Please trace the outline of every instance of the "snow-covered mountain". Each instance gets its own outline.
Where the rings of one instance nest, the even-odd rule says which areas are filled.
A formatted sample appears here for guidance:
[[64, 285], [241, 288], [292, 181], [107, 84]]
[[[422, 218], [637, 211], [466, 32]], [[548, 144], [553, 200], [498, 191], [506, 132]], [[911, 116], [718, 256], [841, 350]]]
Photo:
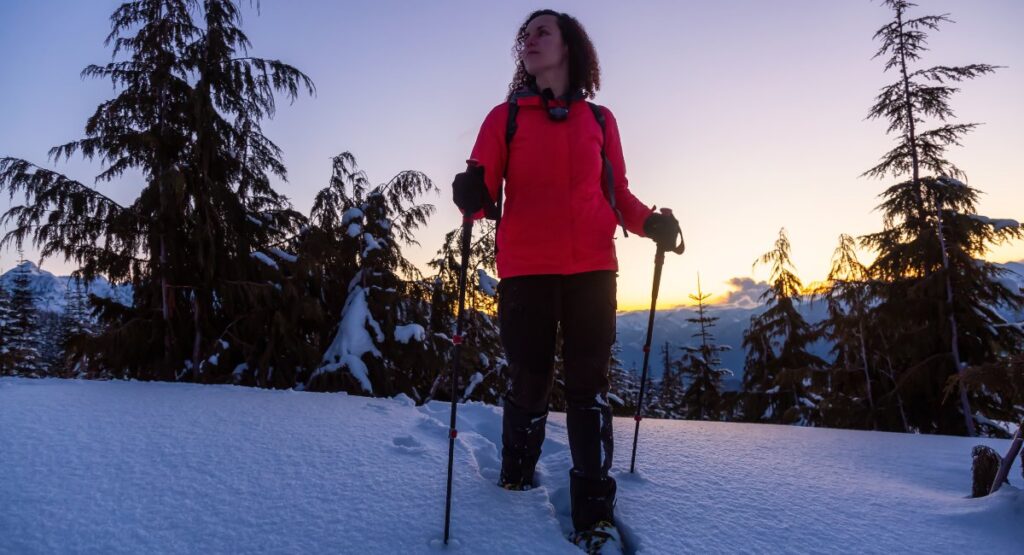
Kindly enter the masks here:
[[[705, 308], [706, 315], [719, 318], [711, 330], [717, 344], [729, 346], [730, 350], [720, 354], [722, 367], [732, 371], [734, 376], [723, 378], [725, 389], [738, 389], [743, 372], [745, 353], [742, 343], [743, 334], [749, 327], [751, 318], [764, 310], [763, 306], [729, 303], [712, 305]], [[697, 317], [697, 310], [688, 306], [656, 311], [649, 374], [656, 379], [663, 373], [663, 366], [661, 350], [665, 342], [669, 343], [672, 356], [678, 358], [681, 346], [697, 346], [700, 340], [692, 336], [699, 330], [699, 325], [686, 320]], [[625, 368], [635, 367], [638, 373], [642, 368], [643, 358], [642, 348], [646, 337], [649, 310], [622, 312], [618, 317], [618, 339], [621, 359]], [[826, 309], [824, 303], [803, 302], [798, 304], [799, 310], [808, 321], [814, 323], [824, 319]], [[816, 342], [811, 349], [812, 353], [827, 359], [830, 345]]]
[[[551, 413], [538, 469], [539, 487], [514, 493], [496, 486], [500, 466], [501, 408], [474, 403], [458, 405], [450, 545], [442, 546], [450, 405], [439, 401], [418, 407], [404, 396], [392, 399], [211, 385], [117, 381], [0, 379], [0, 553], [89, 553], [576, 554], [582, 553], [565, 539], [570, 529], [568, 478], [571, 461], [563, 413]], [[971, 500], [971, 448], [983, 443], [1005, 454], [1009, 440], [791, 427], [771, 425], [645, 419], [640, 428], [635, 474], [629, 473], [634, 420], [614, 418], [616, 445], [611, 473], [618, 481], [616, 516], [630, 554], [737, 553], [1020, 553], [1024, 540], [1024, 497], [1019, 460], [1015, 462], [1007, 485], [991, 496]]]
[[[718, 344], [730, 346], [731, 350], [721, 354], [722, 366], [733, 371], [734, 376], [723, 381], [726, 389], [738, 389], [742, 376], [745, 354], [742, 344], [743, 333], [749, 327], [750, 319], [762, 311], [758, 299], [767, 286], [764, 282], [755, 282], [748, 278], [733, 278], [730, 283], [736, 290], [729, 294], [724, 301], [707, 307], [707, 315], [720, 318], [712, 330]], [[696, 317], [696, 310], [687, 306], [657, 311], [655, 318], [652, 351], [649, 372], [655, 379], [662, 374], [662, 361], [660, 351], [665, 341], [669, 342], [675, 356], [679, 355], [678, 346], [696, 346], [696, 340], [692, 335], [698, 330], [697, 325], [685, 320]], [[646, 334], [649, 310], [619, 312], [618, 319], [618, 341], [620, 349], [620, 358], [627, 369], [635, 366], [638, 372], [642, 369], [643, 356], [642, 349]], [[1011, 289], [1024, 291], [1024, 261], [997, 264], [1010, 271], [1001, 280]], [[806, 320], [812, 323], [819, 322], [827, 316], [824, 302], [809, 302], [798, 303], [798, 308]], [[812, 345], [811, 352], [829, 361], [830, 345], [820, 342]], [[1024, 322], [1024, 312], [1004, 311], [1004, 317], [1013, 322]]]
[[[67, 302], [67, 288], [75, 286], [74, 280], [68, 276], [57, 276], [39, 268], [32, 261], [25, 261], [20, 265], [4, 273], [0, 278], [0, 284], [9, 292], [13, 287], [16, 273], [19, 269], [23, 269], [30, 275], [30, 287], [36, 300], [36, 305], [40, 310], [56, 313], [63, 313]], [[102, 278], [96, 278], [85, 286], [88, 292], [102, 298], [111, 298], [125, 305], [131, 305], [132, 299], [132, 290], [130, 286], [126, 285], [113, 286]]]

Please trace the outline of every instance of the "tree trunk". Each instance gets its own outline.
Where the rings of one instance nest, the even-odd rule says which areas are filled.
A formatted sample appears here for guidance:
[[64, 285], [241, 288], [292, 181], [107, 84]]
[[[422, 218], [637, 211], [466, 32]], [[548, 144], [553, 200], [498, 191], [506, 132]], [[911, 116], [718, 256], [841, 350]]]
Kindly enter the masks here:
[[864, 334], [863, 320], [859, 320], [859, 340], [863, 365], [865, 380], [866, 392], [869, 403], [871, 424], [873, 430], [877, 428], [875, 417], [875, 408], [873, 400], [872, 386], [870, 377], [868, 359]]
[[201, 373], [200, 364], [202, 331], [201, 330], [201, 305], [198, 292], [194, 292], [193, 297], [194, 337], [192, 355], [193, 379], [196, 383], [200, 383]]
[[958, 382], [961, 408], [963, 412], [968, 436], [972, 437], [976, 436], [974, 421], [965, 387], [963, 381], [963, 369], [958, 344], [958, 329], [953, 304], [953, 293], [951, 277], [951, 270], [943, 230], [943, 221], [941, 212], [942, 204], [941, 198], [937, 194], [933, 194], [933, 198], [936, 209], [937, 231], [942, 257], [943, 267], [945, 273], [946, 305], [951, 334], [950, 342], [952, 355], [956, 373], [961, 378]]
[[[897, 8], [897, 20], [899, 27], [901, 61], [900, 66], [901, 76], [904, 87], [904, 99], [908, 128], [908, 140], [912, 162], [912, 174], [915, 196], [918, 204], [917, 209], [917, 216], [922, 222], [925, 218], [925, 209], [920, 188], [919, 173], [919, 160], [916, 142], [916, 135], [915, 122], [910, 90], [910, 80], [908, 75], [902, 16], [902, 8]], [[923, 270], [926, 276], [929, 270], [926, 265]]]

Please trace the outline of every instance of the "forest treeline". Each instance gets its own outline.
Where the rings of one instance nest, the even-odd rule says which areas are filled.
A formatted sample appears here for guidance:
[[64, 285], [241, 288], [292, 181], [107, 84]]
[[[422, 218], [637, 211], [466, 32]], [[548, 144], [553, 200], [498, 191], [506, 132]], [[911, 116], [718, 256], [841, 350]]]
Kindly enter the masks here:
[[[51, 160], [82, 156], [103, 163], [97, 184], [141, 175], [133, 202], [119, 204], [94, 187], [22, 159], [0, 157], [0, 187], [23, 202], [3, 214], [5, 248], [35, 246], [43, 258], [60, 256], [77, 264], [62, 316], [39, 314], [23, 264], [8, 287], [0, 289], [0, 373], [10, 375], [184, 381], [388, 396], [404, 394], [419, 402], [449, 399], [460, 253], [458, 227], [451, 230], [426, 270], [417, 269], [403, 254], [435, 211], [425, 199], [439, 188], [422, 172], [403, 171], [385, 183], [371, 184], [350, 152], [334, 157], [331, 178], [304, 215], [271, 185], [287, 176], [279, 148], [263, 133], [262, 124], [275, 113], [277, 101], [316, 93], [312, 79], [283, 61], [252, 57], [234, 0], [136, 0], [123, 3], [111, 16], [111, 63], [86, 67], [82, 76], [110, 80], [117, 95], [99, 105], [86, 123], [84, 137], [51, 149]], [[1024, 418], [1024, 328], [1000, 315], [1024, 309], [1024, 295], [1001, 279], [1005, 270], [983, 258], [992, 245], [1023, 238], [1020, 223], [977, 214], [978, 190], [945, 154], [978, 124], [957, 122], [950, 103], [960, 83], [998, 70], [993, 64], [923, 65], [927, 34], [950, 22], [949, 16], [911, 16], [912, 3], [886, 0], [893, 18], [875, 34], [882, 70], [894, 76], [869, 109], [869, 117], [885, 121], [896, 145], [863, 175], [881, 181], [881, 230], [859, 237], [840, 235], [828, 278], [810, 297], [827, 306], [827, 318], [811, 325], [796, 307], [807, 298], [791, 262], [791, 246], [783, 229], [757, 264], [769, 270], [769, 287], [742, 340], [746, 355], [740, 391], [723, 391], [714, 310], [703, 290], [693, 295], [695, 335], [661, 346], [661, 378], [650, 385], [643, 412], [660, 417], [778, 423], [927, 433], [1006, 435], [1008, 427]], [[457, 390], [460, 399], [501, 403], [507, 385], [495, 314], [494, 225], [476, 227], [470, 256], [466, 330]], [[633, 413], [641, 378], [622, 367], [616, 352], [609, 364], [617, 414]], [[93, 295], [79, 285], [99, 277], [132, 287], [131, 304]], [[827, 360], [811, 353], [808, 346], [822, 339], [832, 347]], [[554, 388], [552, 409], [565, 408], [560, 387]], [[858, 260], [858, 249], [875, 255], [870, 265]]]

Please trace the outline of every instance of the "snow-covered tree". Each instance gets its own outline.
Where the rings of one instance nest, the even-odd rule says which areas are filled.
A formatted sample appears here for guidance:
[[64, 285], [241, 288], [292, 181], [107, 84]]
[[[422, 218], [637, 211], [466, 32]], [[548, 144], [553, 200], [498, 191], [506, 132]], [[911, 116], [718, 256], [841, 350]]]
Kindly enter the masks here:
[[[495, 271], [494, 248], [494, 222], [487, 220], [480, 220], [474, 223], [473, 233], [470, 239], [463, 332], [462, 357], [457, 387], [461, 399], [482, 401], [494, 404], [501, 404], [508, 389], [507, 361], [500, 341], [497, 317], [497, 305], [498, 281], [491, 276]], [[458, 282], [462, 259], [461, 226], [446, 233], [443, 245], [429, 265], [435, 272], [431, 285], [430, 348], [437, 363], [434, 367], [437, 371], [429, 390], [429, 398], [450, 400], [454, 348], [450, 340], [455, 332], [458, 306]]]
[[678, 357], [673, 356], [675, 349], [668, 341], [665, 341], [660, 351], [662, 367], [662, 374], [658, 384], [657, 392], [652, 398], [651, 413], [655, 416], [668, 419], [681, 419], [685, 410], [683, 404], [684, 389], [683, 376], [681, 362]]
[[96, 326], [93, 318], [89, 310], [88, 292], [81, 280], [73, 278], [67, 281], [64, 294], [65, 308], [60, 320], [60, 328], [54, 342], [60, 351], [60, 357], [54, 370], [58, 375], [68, 377], [82, 377], [87, 375], [89, 366], [88, 359], [69, 357], [68, 354], [81, 351], [75, 348], [77, 344], [86, 341], [96, 333]]
[[15, 370], [14, 359], [14, 354], [11, 350], [10, 343], [10, 326], [14, 319], [13, 312], [11, 305], [10, 293], [4, 285], [0, 282], [0, 375], [13, 375]]
[[610, 386], [609, 399], [613, 408], [613, 413], [617, 416], [634, 416], [640, 388], [640, 380], [635, 368], [629, 369], [624, 368], [621, 359], [621, 347], [617, 341], [613, 346], [609, 366], [609, 378]]
[[45, 374], [45, 362], [41, 351], [44, 344], [41, 336], [42, 330], [39, 311], [36, 306], [35, 295], [32, 288], [32, 274], [35, 266], [21, 258], [13, 272], [14, 276], [5, 308], [4, 345], [9, 372], [20, 376], [39, 377]]
[[333, 232], [344, 230], [336, 239], [339, 250], [350, 258], [327, 269], [329, 282], [354, 270], [348, 281], [338, 322], [319, 364], [306, 381], [306, 387], [315, 390], [344, 390], [363, 394], [388, 396], [404, 393], [419, 401], [423, 400], [425, 375], [433, 373], [426, 330], [429, 323], [430, 294], [419, 271], [402, 255], [401, 244], [415, 244], [414, 231], [426, 223], [435, 207], [421, 202], [421, 196], [437, 191], [432, 182], [421, 172], [403, 171], [384, 184], [371, 186], [364, 172], [358, 170], [353, 155], [344, 153], [334, 159], [334, 172], [330, 185], [318, 195], [314, 207], [313, 222]]
[[911, 428], [925, 432], [975, 434], [975, 422], [967, 389], [957, 385], [958, 404], [946, 402], [945, 385], [968, 365], [989, 362], [1020, 349], [1021, 330], [1004, 324], [996, 309], [1000, 305], [1019, 308], [1024, 301], [1020, 294], [1005, 287], [998, 279], [1004, 271], [982, 258], [991, 246], [1023, 235], [1017, 221], [991, 219], [976, 214], [978, 190], [964, 183], [965, 173], [945, 158], [945, 150], [959, 141], [978, 124], [950, 122], [955, 117], [949, 101], [958, 89], [954, 84], [996, 71], [997, 67], [983, 63], [960, 66], [914, 67], [926, 50], [927, 31], [937, 30], [941, 24], [951, 22], [947, 15], [911, 17], [906, 12], [915, 5], [904, 0], [885, 0], [885, 5], [893, 11], [893, 19], [874, 34], [882, 43], [875, 57], [886, 57], [885, 70], [899, 73], [896, 81], [882, 88], [868, 116], [888, 122], [888, 133], [897, 135], [897, 143], [865, 176], [902, 178], [882, 194], [883, 231], [861, 237], [862, 244], [878, 254], [870, 270], [878, 296], [877, 321], [885, 326], [888, 359], [895, 366], [896, 380], [904, 391], [905, 412]]
[[[1014, 433], [1014, 424], [1024, 422], [1024, 353], [1017, 353], [1007, 357], [1001, 357], [995, 361], [966, 368], [961, 379], [964, 386], [978, 404], [978, 422], [985, 426], [991, 435], [1008, 438]], [[951, 382], [946, 386], [950, 391], [959, 385]]]

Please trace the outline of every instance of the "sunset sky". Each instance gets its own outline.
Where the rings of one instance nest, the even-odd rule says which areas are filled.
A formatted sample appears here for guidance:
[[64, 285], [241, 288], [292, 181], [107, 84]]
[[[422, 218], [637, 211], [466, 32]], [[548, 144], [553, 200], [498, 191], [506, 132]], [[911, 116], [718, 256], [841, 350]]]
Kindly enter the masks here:
[[[724, 296], [733, 277], [766, 278], [766, 272], [750, 264], [772, 244], [781, 226], [788, 230], [799, 275], [806, 283], [824, 278], [840, 232], [859, 235], [882, 229], [877, 195], [893, 182], [857, 177], [893, 145], [883, 122], [864, 119], [878, 89], [897, 77], [883, 72], [872, 36], [892, 15], [875, 0], [754, 0], [634, 2], [591, 1], [538, 3], [465, 1], [348, 2], [260, 0], [260, 11], [246, 7], [243, 28], [254, 44], [253, 54], [290, 62], [315, 80], [318, 95], [280, 104], [276, 118], [265, 125], [265, 133], [283, 149], [290, 180], [277, 187], [307, 214], [316, 192], [328, 183], [331, 156], [350, 150], [375, 184], [407, 168], [425, 172], [442, 190], [431, 224], [417, 235], [423, 247], [407, 249], [406, 255], [423, 268], [460, 217], [450, 201], [450, 179], [462, 169], [484, 115], [503, 99], [514, 68], [510, 52], [516, 30], [530, 10], [547, 7], [572, 13], [585, 25], [600, 54], [603, 86], [596, 100], [613, 110], [620, 126], [631, 189], [644, 202], [673, 208], [682, 225], [689, 250], [666, 261], [659, 306], [682, 304], [695, 291], [698, 271], [705, 291]], [[86, 119], [100, 102], [117, 94], [108, 82], [79, 79], [86, 64], [107, 62], [111, 53], [103, 44], [117, 0], [15, 0], [0, 2], [0, 76], [0, 156], [22, 157], [90, 184], [100, 167], [78, 160], [54, 165], [45, 157], [49, 147], [81, 137]], [[1008, 66], [993, 75], [965, 83], [952, 103], [960, 122], [984, 122], [948, 157], [967, 172], [969, 183], [983, 191], [979, 213], [995, 218], [1024, 219], [1024, 40], [1020, 32], [1024, 3], [1017, 0], [921, 0], [911, 16], [949, 13], [955, 22], [932, 34], [923, 66], [980, 63]], [[654, 248], [649, 239], [617, 239], [620, 264], [619, 309], [641, 308], [649, 304]], [[142, 185], [132, 178], [98, 185], [103, 193], [127, 203], [136, 197]], [[1024, 260], [1024, 241], [994, 249], [990, 260]], [[59, 275], [71, 272], [73, 265], [51, 258], [42, 267]], [[12, 268], [18, 254], [0, 251], [0, 271]]]

